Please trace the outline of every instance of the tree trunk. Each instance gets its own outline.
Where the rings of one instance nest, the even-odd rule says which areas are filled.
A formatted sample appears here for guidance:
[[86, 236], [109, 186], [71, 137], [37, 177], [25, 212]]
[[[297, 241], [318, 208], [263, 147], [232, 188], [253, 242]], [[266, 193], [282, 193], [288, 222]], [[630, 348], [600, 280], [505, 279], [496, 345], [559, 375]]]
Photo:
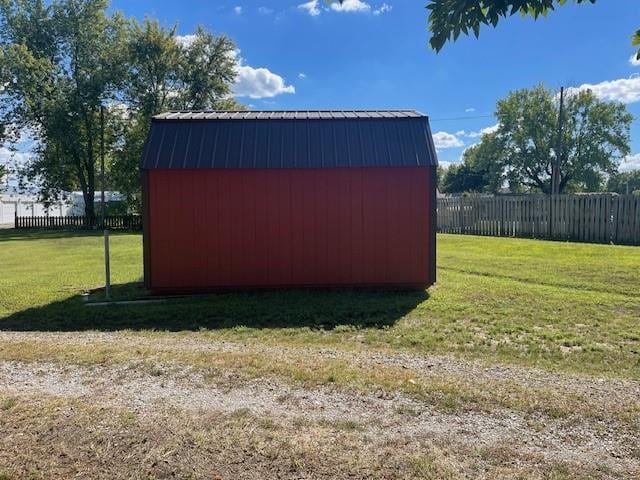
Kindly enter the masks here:
[[87, 220], [87, 225], [92, 227], [95, 226], [96, 222], [94, 198], [94, 189], [92, 186], [88, 186], [87, 191], [83, 191], [84, 206], [85, 216]]

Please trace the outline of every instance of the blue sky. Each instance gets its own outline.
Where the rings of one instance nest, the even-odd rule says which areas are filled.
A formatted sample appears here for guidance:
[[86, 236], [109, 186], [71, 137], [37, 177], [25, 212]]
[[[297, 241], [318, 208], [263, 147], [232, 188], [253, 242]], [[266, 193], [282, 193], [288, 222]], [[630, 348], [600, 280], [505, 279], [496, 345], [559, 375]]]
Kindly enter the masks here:
[[414, 108], [429, 115], [438, 145], [441, 163], [459, 162], [464, 148], [478, 141], [480, 131], [495, 124], [492, 114], [497, 100], [514, 90], [542, 82], [549, 87], [592, 85], [600, 97], [623, 101], [638, 119], [632, 127], [632, 156], [624, 162], [623, 169], [640, 168], [640, 67], [631, 63], [630, 34], [640, 27], [640, 7], [637, 0], [600, 1], [595, 5], [566, 5], [546, 18], [536, 21], [516, 15], [494, 29], [484, 28], [479, 39], [462, 37], [438, 54], [428, 48], [426, 0], [348, 0], [342, 11], [330, 8], [323, 1], [295, 0], [152, 0], [114, 0], [111, 8], [142, 19], [145, 15], [156, 18], [168, 26], [177, 23], [179, 33], [187, 40], [199, 23], [216, 33], [225, 33], [235, 41], [240, 51], [240, 82], [235, 88], [240, 101], [257, 109], [289, 109]]
[[484, 28], [479, 39], [463, 37], [437, 54], [427, 47], [426, 0], [349, 0], [345, 11], [330, 10], [323, 1], [293, 0], [238, 0], [232, 1], [170, 0], [116, 0], [112, 7], [141, 18], [148, 14], [168, 25], [178, 22], [179, 34], [190, 35], [199, 23], [216, 33], [224, 32], [237, 43], [244, 68], [239, 92], [263, 98], [239, 97], [242, 102], [258, 109], [374, 108], [415, 108], [429, 115], [438, 141], [440, 162], [458, 162], [464, 148], [478, 141], [477, 132], [495, 124], [492, 114], [497, 100], [514, 90], [542, 82], [549, 87], [592, 85], [603, 98], [622, 100], [638, 119], [632, 130], [632, 153], [639, 155], [628, 160], [624, 167], [640, 166], [640, 66], [631, 65], [630, 35], [640, 24], [640, 7], [637, 0], [600, 1], [595, 5], [566, 5], [548, 17], [537, 21], [516, 16], [494, 29]]

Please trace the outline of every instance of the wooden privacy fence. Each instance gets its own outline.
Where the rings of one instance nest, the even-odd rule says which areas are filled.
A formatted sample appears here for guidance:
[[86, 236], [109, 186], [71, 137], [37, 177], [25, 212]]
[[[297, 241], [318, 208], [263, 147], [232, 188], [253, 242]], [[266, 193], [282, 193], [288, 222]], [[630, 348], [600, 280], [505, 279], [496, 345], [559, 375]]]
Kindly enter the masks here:
[[640, 245], [640, 197], [632, 195], [590, 194], [586, 195], [531, 195], [487, 197], [479, 196], [442, 198], [438, 200], [438, 232], [481, 235], [560, 239], [586, 242]]
[[[60, 217], [32, 216], [19, 216], [15, 215], [15, 228], [24, 229], [91, 229], [103, 227], [102, 219], [99, 217], [92, 219], [86, 216], [64, 216]], [[104, 218], [104, 227], [113, 230], [142, 230], [142, 220], [140, 215], [111, 215]]]

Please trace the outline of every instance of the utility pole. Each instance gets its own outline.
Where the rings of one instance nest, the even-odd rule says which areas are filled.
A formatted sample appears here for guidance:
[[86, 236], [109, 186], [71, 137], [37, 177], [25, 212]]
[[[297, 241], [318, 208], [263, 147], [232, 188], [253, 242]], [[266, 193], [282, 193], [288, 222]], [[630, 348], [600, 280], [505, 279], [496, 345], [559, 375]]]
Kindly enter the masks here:
[[563, 113], [564, 107], [564, 87], [561, 87], [560, 92], [560, 98], [558, 122], [558, 135], [555, 156], [554, 162], [552, 166], [552, 194], [556, 195], [560, 193], [560, 165], [563, 149], [563, 123], [564, 117]]

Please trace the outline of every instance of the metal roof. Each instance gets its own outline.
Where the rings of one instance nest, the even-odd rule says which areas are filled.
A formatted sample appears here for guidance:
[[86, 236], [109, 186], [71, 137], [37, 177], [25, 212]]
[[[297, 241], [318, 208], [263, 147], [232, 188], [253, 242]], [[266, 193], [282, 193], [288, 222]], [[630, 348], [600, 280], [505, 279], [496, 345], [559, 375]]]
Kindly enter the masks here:
[[331, 110], [273, 111], [211, 111], [173, 111], [160, 114], [153, 117], [154, 120], [274, 120], [297, 119], [301, 120], [318, 119], [375, 118], [417, 118], [425, 116], [414, 110]]
[[418, 166], [437, 165], [435, 148], [426, 116], [411, 110], [383, 110], [351, 111], [211, 111], [168, 112], [153, 117], [150, 131], [144, 151], [141, 165], [143, 169], [240, 168], [316, 168], [351, 167]]

